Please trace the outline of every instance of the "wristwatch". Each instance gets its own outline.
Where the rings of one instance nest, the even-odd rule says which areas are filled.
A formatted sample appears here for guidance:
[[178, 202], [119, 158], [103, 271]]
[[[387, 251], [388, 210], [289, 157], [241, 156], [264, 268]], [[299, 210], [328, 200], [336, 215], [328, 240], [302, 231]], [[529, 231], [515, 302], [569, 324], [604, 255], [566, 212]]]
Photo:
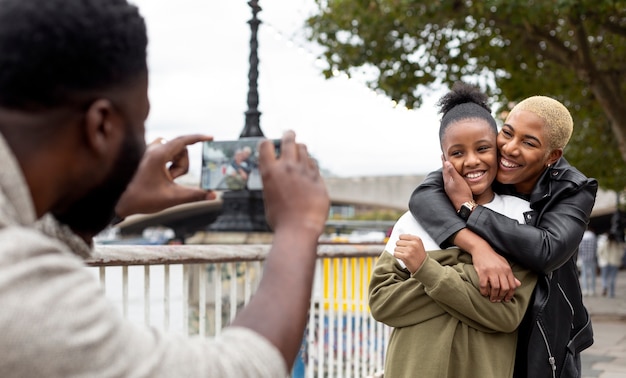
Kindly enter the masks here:
[[473, 211], [478, 205], [474, 200], [463, 203], [457, 213], [463, 220], [467, 220]]

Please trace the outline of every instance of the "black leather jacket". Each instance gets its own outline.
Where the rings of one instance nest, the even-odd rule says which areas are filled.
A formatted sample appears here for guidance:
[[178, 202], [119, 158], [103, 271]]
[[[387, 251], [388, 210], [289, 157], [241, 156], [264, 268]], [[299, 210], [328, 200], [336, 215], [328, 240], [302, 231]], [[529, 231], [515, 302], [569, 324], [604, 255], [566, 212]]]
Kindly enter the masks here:
[[[528, 198], [532, 211], [525, 214], [525, 225], [481, 206], [476, 207], [466, 223], [458, 216], [443, 189], [441, 170], [431, 172], [414, 192], [409, 202], [409, 209], [430, 235], [443, 247], [448, 247], [450, 238], [465, 226], [488, 241], [497, 252], [540, 274], [533, 300], [519, 329], [518, 346], [514, 377], [580, 377], [580, 352], [593, 344], [593, 334], [589, 315], [583, 304], [576, 263], [578, 245], [587, 226], [594, 203], [598, 185], [596, 180], [587, 178], [562, 157], [557, 163], [544, 172]], [[494, 183], [494, 188], [498, 193], [515, 194], [511, 186]]]

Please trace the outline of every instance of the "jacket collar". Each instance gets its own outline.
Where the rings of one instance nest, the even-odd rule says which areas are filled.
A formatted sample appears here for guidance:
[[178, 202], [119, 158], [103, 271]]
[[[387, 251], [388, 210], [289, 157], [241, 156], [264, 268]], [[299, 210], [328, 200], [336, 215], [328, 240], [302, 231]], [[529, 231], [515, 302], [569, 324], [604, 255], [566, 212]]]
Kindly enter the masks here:
[[[552, 179], [553, 175], [558, 175], [559, 171], [556, 167], [550, 167], [545, 169], [541, 176], [535, 185], [530, 195], [530, 202], [534, 204], [547, 199], [552, 195]], [[559, 160], [557, 164], [561, 161]]]
[[554, 190], [556, 190], [554, 186], [556, 182], [564, 181], [568, 181], [577, 186], [583, 185], [587, 178], [573, 167], [569, 163], [563, 156], [557, 162], [545, 170], [544, 171], [532, 191], [530, 197], [531, 204], [535, 204], [543, 201], [547, 201], [553, 194]]

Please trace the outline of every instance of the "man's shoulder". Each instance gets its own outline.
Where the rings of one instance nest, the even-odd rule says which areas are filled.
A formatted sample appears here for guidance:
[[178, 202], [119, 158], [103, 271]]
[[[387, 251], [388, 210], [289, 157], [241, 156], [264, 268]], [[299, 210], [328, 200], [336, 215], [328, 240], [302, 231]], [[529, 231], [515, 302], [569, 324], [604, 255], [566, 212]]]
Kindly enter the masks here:
[[51, 262], [57, 258], [64, 260], [64, 265], [74, 261], [78, 266], [82, 266], [82, 260], [76, 255], [70, 251], [68, 246], [35, 228], [31, 227], [16, 225], [4, 226], [0, 228], [0, 264], [4, 265], [13, 263], [19, 261], [27, 261], [33, 258], [45, 256]]

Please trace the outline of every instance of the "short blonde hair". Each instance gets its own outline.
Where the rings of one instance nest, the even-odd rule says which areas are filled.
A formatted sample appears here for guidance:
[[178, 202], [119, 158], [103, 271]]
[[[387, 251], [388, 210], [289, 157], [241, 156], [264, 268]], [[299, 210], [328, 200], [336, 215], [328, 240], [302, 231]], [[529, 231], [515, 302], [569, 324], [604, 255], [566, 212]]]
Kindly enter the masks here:
[[562, 103], [552, 98], [544, 96], [532, 96], [515, 105], [511, 112], [515, 110], [523, 110], [531, 112], [543, 119], [545, 123], [545, 134], [549, 146], [551, 150], [562, 148], [566, 146], [569, 141], [573, 131], [573, 120], [569, 111]]

